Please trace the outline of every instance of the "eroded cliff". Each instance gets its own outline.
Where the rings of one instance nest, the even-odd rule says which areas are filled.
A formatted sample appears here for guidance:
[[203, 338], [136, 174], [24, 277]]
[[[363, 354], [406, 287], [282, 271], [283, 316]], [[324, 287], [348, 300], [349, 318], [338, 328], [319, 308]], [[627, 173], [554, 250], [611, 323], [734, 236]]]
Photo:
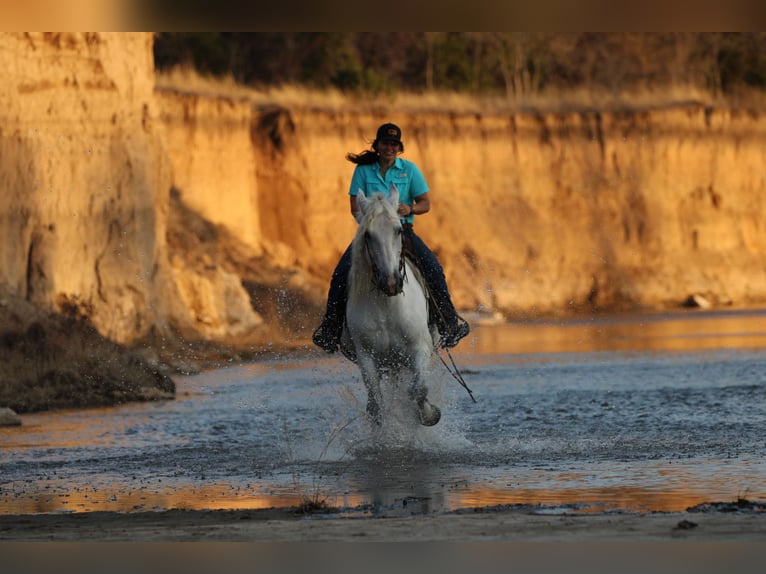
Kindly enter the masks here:
[[[226, 100], [226, 114], [218, 112], [222, 99], [199, 106], [197, 96], [163, 92], [158, 94], [164, 124], [188, 134], [170, 155], [177, 172], [193, 173], [182, 167], [203, 126], [211, 126], [215, 151], [193, 169], [204, 173], [184, 180], [183, 189], [205, 215], [226, 225], [255, 246], [326, 279], [352, 237], [355, 224], [349, 216], [346, 195], [353, 166], [344, 160], [345, 153], [365, 148], [381, 122], [392, 120], [403, 128], [407, 157], [420, 165], [432, 189], [432, 212], [416, 220], [416, 227], [442, 260], [458, 308], [497, 310], [510, 317], [600, 309], [676, 307], [691, 293], [703, 294], [716, 304], [751, 305], [766, 301], [764, 172], [766, 121], [762, 115], [708, 107], [692, 102], [653, 108], [604, 111], [583, 110], [566, 113], [519, 113], [504, 115], [331, 111], [295, 107], [259, 109], [246, 101]], [[214, 186], [223, 163], [231, 174], [255, 174], [233, 186]], [[258, 215], [243, 226], [241, 212], [226, 220], [227, 206], [239, 206]], [[216, 139], [217, 117], [224, 117], [231, 137]], [[201, 114], [189, 117], [190, 100]], [[237, 108], [236, 126], [227, 120]]]
[[[281, 316], [306, 304], [315, 316], [320, 300], [301, 278], [301, 270], [279, 267], [259, 256], [252, 241], [234, 224], [244, 243], [215, 222], [233, 223], [230, 215], [205, 221], [174, 192], [174, 176], [155, 97], [151, 33], [110, 34], [4, 33], [0, 35], [0, 61], [5, 75], [0, 87], [0, 351], [0, 402], [26, 411], [65, 406], [88, 405], [167, 396], [174, 385], [162, 373], [174, 367], [193, 369], [229, 344], [252, 354], [276, 335], [268, 324], [300, 325], [299, 319], [281, 322]], [[199, 346], [206, 342], [218, 343], [218, 350]], [[126, 346], [135, 346], [138, 352], [127, 352]]]
[[[210, 224], [223, 223], [253, 251], [241, 254], [240, 270], [218, 264], [215, 259], [200, 260], [193, 255], [194, 243], [179, 245], [178, 238], [194, 213], [192, 196], [187, 221], [178, 221], [179, 202], [171, 203], [172, 189], [185, 185], [188, 176], [194, 179], [204, 172], [214, 179], [200, 181], [209, 194], [233, 189], [231, 182], [252, 180], [252, 172], [237, 172], [238, 168], [252, 168], [253, 162], [228, 164], [210, 153], [216, 149], [242, 156], [232, 137], [216, 147], [215, 133], [227, 133], [227, 119], [219, 109], [212, 119], [220, 123], [204, 125], [196, 145], [185, 147], [188, 164], [176, 166], [177, 182], [167, 147], [173, 144], [171, 127], [160, 123], [153, 83], [152, 34], [0, 34], [0, 60], [6, 72], [0, 91], [0, 158], [2, 162], [0, 208], [0, 281], [11, 293], [46, 311], [62, 312], [73, 307], [106, 338], [130, 345], [151, 335], [245, 344], [268, 337], [258, 305], [268, 308], [270, 303], [253, 300], [252, 289], [247, 289], [247, 260], [261, 254], [254, 239], [260, 230], [247, 227], [257, 219], [257, 203], [228, 209], [219, 202], [220, 213], [209, 214]], [[228, 234], [214, 234], [216, 241], [224, 241]], [[246, 129], [247, 153], [252, 153]], [[198, 116], [192, 113], [186, 118], [193, 122]]]
[[0, 63], [5, 71], [0, 93], [0, 156], [3, 168], [0, 174], [0, 231], [2, 235], [0, 281], [32, 303], [42, 308], [60, 308], [66, 304], [80, 305], [106, 337], [124, 341], [158, 321], [163, 295], [151, 288], [162, 269], [158, 262], [162, 256], [167, 200], [156, 190], [170, 187], [171, 173], [161, 159], [158, 139], [154, 136], [151, 37], [137, 33], [108, 37], [96, 34], [1, 34], [0, 39]]

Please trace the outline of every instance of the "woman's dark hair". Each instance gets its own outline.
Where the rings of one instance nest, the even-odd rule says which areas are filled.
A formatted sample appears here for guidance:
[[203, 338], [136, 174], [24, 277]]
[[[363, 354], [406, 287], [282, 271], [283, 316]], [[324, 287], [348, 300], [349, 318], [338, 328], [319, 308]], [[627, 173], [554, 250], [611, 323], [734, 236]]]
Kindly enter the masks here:
[[[357, 154], [351, 153], [346, 154], [346, 159], [351, 162], [358, 165], [369, 165], [377, 162], [378, 160], [377, 145], [378, 141], [377, 139], [372, 142], [371, 149], [363, 151]], [[400, 153], [404, 151], [404, 143], [399, 142]]]

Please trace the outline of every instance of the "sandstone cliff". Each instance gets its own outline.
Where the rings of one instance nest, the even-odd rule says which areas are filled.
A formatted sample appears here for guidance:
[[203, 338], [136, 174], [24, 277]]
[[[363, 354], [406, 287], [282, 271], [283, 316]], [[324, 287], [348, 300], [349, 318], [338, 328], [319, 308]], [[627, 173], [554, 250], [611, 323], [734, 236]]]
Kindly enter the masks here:
[[[190, 369], [210, 355], [212, 349], [193, 346], [206, 342], [237, 346], [252, 354], [276, 335], [267, 323], [303, 327], [299, 318], [281, 322], [281, 314], [304, 315], [303, 304], [316, 316], [321, 298], [300, 269], [274, 265], [251, 248], [255, 243], [234, 226], [243, 241], [216, 224], [220, 217], [208, 221], [189, 209], [174, 189], [174, 177], [155, 98], [151, 34], [58, 34], [0, 33], [0, 61], [5, 73], [0, 89], [0, 279], [0, 400], [23, 410], [90, 404], [166, 396], [173, 384], [159, 372], [174, 365]], [[126, 354], [122, 345], [139, 346], [140, 354]], [[95, 385], [102, 387], [94, 392], [83, 391]], [[29, 305], [38, 312], [21, 311]]]
[[[163, 125], [170, 127], [178, 141], [169, 154], [185, 197], [208, 218], [225, 225], [260, 252], [265, 250], [326, 280], [352, 235], [355, 225], [348, 214], [346, 192], [353, 166], [343, 159], [346, 152], [364, 149], [380, 122], [393, 120], [403, 127], [407, 157], [421, 166], [432, 188], [433, 211], [415, 222], [419, 233], [441, 257], [458, 308], [496, 310], [510, 317], [600, 309], [677, 307], [689, 294], [700, 293], [717, 304], [752, 305], [766, 301], [764, 213], [766, 184], [764, 173], [766, 121], [762, 115], [681, 103], [657, 108], [501, 115], [333, 111], [297, 107], [260, 109], [246, 101], [162, 92], [158, 94]], [[189, 166], [189, 155], [207, 148], [205, 159]], [[218, 137], [224, 125], [229, 137]]]
[[[203, 261], [189, 258], [193, 245], [168, 244], [188, 222], [178, 222], [178, 203], [171, 204], [171, 188], [203, 172], [178, 165], [179, 183], [175, 181], [167, 145], [173, 143], [171, 130], [159, 122], [155, 93], [151, 34], [1, 34], [0, 61], [7, 73], [0, 89], [0, 158], [2, 162], [0, 208], [0, 281], [10, 292], [45, 310], [58, 311], [74, 306], [105, 337], [129, 345], [151, 334], [243, 343], [263, 338], [263, 318], [253, 305], [252, 292], [244, 286], [242, 274], [209, 258]], [[246, 181], [253, 172], [236, 172], [253, 164], [228, 164], [208, 153], [215, 148], [215, 132], [228, 132], [225, 115], [218, 114], [219, 126], [207, 124], [195, 146], [184, 148], [191, 166], [202, 165], [214, 179], [201, 182], [209, 193], [233, 188], [231, 182]], [[220, 202], [221, 213], [210, 216], [210, 224], [225, 223], [253, 252], [242, 254], [242, 265], [251, 257], [263, 254], [247, 224], [257, 219], [257, 204], [239, 205], [228, 211]], [[220, 153], [242, 152], [229, 137]], [[217, 176], [212, 173], [211, 160], [220, 168]], [[222, 173], [232, 173], [231, 179], [218, 177]]]
[[0, 159], [2, 163], [0, 209], [1, 257], [0, 282], [38, 307], [59, 308], [66, 304], [80, 305], [105, 336], [123, 341], [159, 320], [163, 295], [150, 286], [163, 283], [164, 270], [158, 263], [162, 256], [167, 201], [157, 189], [170, 187], [171, 173], [161, 160], [160, 143], [154, 132], [151, 36], [130, 34], [108, 37], [96, 34], [1, 34], [0, 39], [0, 63], [5, 71], [0, 93]]
[[219, 96], [155, 88], [151, 34], [22, 34], [0, 33], [0, 61], [6, 74], [0, 88], [0, 284], [6, 293], [44, 311], [77, 317], [107, 339], [121, 344], [153, 346], [156, 341], [206, 341], [252, 351], [272, 340], [305, 342], [320, 315], [331, 270], [355, 232], [345, 195], [353, 166], [344, 160], [345, 153], [366, 148], [380, 122], [393, 121], [403, 127], [407, 157], [420, 165], [432, 189], [432, 212], [416, 220], [416, 229], [440, 256], [457, 306], [464, 311], [498, 311], [511, 318], [599, 309], [670, 307], [697, 292], [717, 304], [744, 306], [766, 303], [766, 174], [766, 120], [762, 114], [684, 103], [642, 109], [576, 110], [568, 112], [460, 113], [316, 108], [309, 105], [265, 105], [247, 97]]

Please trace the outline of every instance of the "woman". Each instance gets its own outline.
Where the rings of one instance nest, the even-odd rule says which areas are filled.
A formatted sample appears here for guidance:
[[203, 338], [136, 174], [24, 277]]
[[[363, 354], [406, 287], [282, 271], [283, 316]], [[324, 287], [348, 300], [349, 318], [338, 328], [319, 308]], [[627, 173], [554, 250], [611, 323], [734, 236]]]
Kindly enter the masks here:
[[[356, 196], [360, 190], [367, 196], [377, 192], [388, 193], [391, 184], [395, 184], [399, 192], [398, 214], [402, 217], [404, 244], [423, 274], [432, 297], [436, 305], [436, 311], [432, 313], [441, 337], [440, 345], [447, 348], [453, 347], [470, 332], [469, 324], [458, 315], [452, 303], [442, 268], [434, 254], [414, 232], [413, 227], [414, 216], [426, 214], [430, 209], [429, 189], [421, 172], [415, 164], [397, 156], [404, 150], [399, 127], [391, 123], [380, 125], [371, 149], [358, 154], [347, 154], [347, 159], [356, 165], [349, 190], [351, 213], [358, 222], [362, 218]], [[337, 352], [345, 319], [348, 279], [351, 263], [351, 246], [341, 258], [332, 276], [325, 316], [321, 324], [314, 333], [312, 342], [329, 353]]]

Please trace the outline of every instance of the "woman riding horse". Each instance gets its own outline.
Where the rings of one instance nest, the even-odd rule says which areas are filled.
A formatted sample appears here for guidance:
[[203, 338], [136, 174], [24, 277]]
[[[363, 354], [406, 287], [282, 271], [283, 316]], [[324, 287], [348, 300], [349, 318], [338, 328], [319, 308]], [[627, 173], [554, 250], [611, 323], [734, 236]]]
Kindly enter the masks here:
[[[415, 164], [397, 156], [404, 151], [399, 127], [389, 122], [380, 126], [370, 149], [357, 154], [349, 153], [346, 158], [356, 165], [352, 178], [349, 192], [351, 213], [359, 223], [361, 216], [356, 194], [361, 191], [367, 198], [376, 192], [387, 193], [391, 185], [395, 185], [399, 193], [398, 213], [402, 221], [405, 244], [409, 253], [422, 273], [436, 308], [434, 315], [441, 339], [440, 344], [447, 349], [453, 347], [471, 331], [468, 323], [457, 314], [451, 299], [442, 267], [434, 254], [413, 230], [414, 216], [426, 214], [430, 209], [429, 189], [421, 172]], [[351, 265], [351, 246], [340, 259], [331, 279], [325, 315], [321, 324], [313, 334], [313, 343], [330, 353], [337, 352], [343, 330], [348, 292], [348, 278]]]

